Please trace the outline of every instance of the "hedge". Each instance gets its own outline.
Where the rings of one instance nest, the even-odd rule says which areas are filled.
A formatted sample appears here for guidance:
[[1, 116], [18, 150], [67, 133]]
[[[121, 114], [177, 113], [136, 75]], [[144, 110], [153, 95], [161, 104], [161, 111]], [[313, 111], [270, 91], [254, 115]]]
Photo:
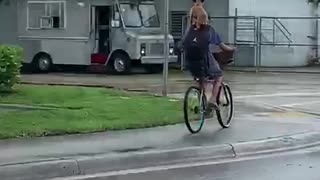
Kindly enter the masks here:
[[20, 76], [20, 69], [22, 65], [23, 52], [22, 48], [17, 47], [13, 46], [1, 45], [0, 43], [0, 92], [6, 91], [10, 91], [14, 85], [18, 82], [19, 82]]

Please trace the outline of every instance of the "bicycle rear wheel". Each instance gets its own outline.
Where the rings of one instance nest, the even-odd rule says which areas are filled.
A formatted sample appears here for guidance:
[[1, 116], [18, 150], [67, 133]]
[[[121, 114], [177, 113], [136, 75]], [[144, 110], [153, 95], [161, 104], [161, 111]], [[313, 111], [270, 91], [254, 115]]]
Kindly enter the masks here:
[[234, 107], [232, 94], [229, 85], [222, 83], [222, 86], [221, 86], [218, 94], [217, 101], [220, 110], [218, 111], [216, 111], [218, 121], [220, 125], [224, 128], [229, 128], [231, 124], [233, 116], [234, 111]]
[[188, 129], [191, 133], [198, 133], [201, 129], [204, 123], [205, 115], [206, 103], [206, 98], [205, 94], [201, 94], [201, 92], [200, 88], [191, 86], [193, 87], [189, 87], [185, 94], [184, 101], [184, 115], [185, 123]]

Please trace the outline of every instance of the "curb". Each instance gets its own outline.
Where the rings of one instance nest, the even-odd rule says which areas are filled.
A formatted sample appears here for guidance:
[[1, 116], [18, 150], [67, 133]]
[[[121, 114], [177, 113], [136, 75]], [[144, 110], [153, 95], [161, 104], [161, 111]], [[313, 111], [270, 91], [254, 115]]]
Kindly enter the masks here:
[[320, 132], [307, 132], [309, 133], [304, 133], [296, 134], [289, 136], [283, 136], [281, 137], [262, 140], [254, 141], [244, 142], [233, 144], [233, 148], [234, 148], [236, 156], [238, 157], [247, 156], [252, 156], [265, 154], [280, 153], [278, 152], [290, 151], [317, 146], [320, 146]]
[[91, 174], [105, 172], [134, 169], [148, 167], [153, 167], [191, 162], [227, 159], [246, 156], [253, 156], [263, 154], [269, 154], [308, 148], [320, 145], [320, 132], [306, 132], [308, 133], [303, 133], [255, 141], [243, 142], [231, 144], [225, 144], [213, 146], [192, 147], [168, 150], [151, 150], [139, 152], [128, 153], [106, 154], [101, 156], [79, 157], [61, 160], [37, 162], [26, 163], [6, 166], [7, 165], [0, 166], [1, 180], [16, 180], [20, 179], [27, 180], [53, 179], [51, 178]]
[[111, 89], [125, 91], [137, 93], [147, 94], [149, 95], [160, 96], [158, 95], [150, 92], [146, 89], [142, 88], [133, 88], [135, 89], [129, 88], [120, 88], [115, 86], [117, 85], [109, 85], [97, 84], [79, 83], [59, 83], [53, 82], [55, 83], [36, 82], [23, 81], [19, 84], [32, 85], [39, 85], [56, 86], [62, 86], [79, 87], [97, 88], [100, 88]]
[[58, 86], [72, 86], [87, 87], [100, 88], [115, 89], [115, 87], [110, 85], [97, 84], [81, 83], [64, 83], [52, 82], [54, 83], [40, 82], [25, 81], [21, 81], [21, 84], [32, 85], [41, 85]]
[[6, 165], [0, 166], [0, 176], [2, 180], [40, 180], [57, 177], [66, 177], [70, 176], [79, 175], [80, 173], [77, 162], [74, 160], [57, 160], [55, 161], [48, 161], [28, 163], [24, 163], [11, 165]]
[[56, 108], [43, 107], [37, 106], [24, 105], [20, 104], [1, 104], [0, 102], [0, 108], [2, 108], [12, 110], [49, 110], [58, 109]]

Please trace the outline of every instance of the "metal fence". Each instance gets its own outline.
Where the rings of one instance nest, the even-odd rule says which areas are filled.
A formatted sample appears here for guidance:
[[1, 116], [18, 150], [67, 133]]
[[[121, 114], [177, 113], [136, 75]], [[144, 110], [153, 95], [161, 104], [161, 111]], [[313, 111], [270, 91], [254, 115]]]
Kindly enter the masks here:
[[[318, 22], [320, 18], [314, 17], [265, 17], [243, 16], [229, 16], [225, 17], [210, 17], [210, 25], [212, 25], [226, 44], [238, 46], [238, 50], [235, 54], [234, 58], [235, 62], [234, 66], [239, 66], [254, 67], [258, 72], [261, 66], [284, 66], [287, 64], [290, 66], [300, 65], [304, 57], [308, 61], [314, 59], [318, 59], [318, 49], [319, 45], [318, 38], [319, 31]], [[187, 23], [187, 17], [183, 17], [182, 24], [182, 32], [185, 32]], [[183, 70], [185, 67], [185, 59], [183, 57], [180, 64]]]
[[[282, 67], [287, 65], [290, 66], [300, 66], [310, 64], [310, 62], [318, 59], [318, 50], [319, 46], [318, 39], [319, 30], [318, 25], [319, 17], [257, 17], [258, 21], [258, 38], [258, 56], [256, 69], [259, 71], [260, 67], [271, 66], [278, 66]], [[272, 29], [266, 28], [266, 24], [271, 23], [269, 22], [274, 22]]]

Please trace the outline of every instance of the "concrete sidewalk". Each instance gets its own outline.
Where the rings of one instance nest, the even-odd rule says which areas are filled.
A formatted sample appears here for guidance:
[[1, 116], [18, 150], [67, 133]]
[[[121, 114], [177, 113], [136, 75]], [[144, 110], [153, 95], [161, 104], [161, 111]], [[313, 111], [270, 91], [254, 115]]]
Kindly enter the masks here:
[[[216, 120], [208, 120], [205, 125], [204, 129], [198, 134], [192, 135], [188, 132], [184, 124], [150, 129], [100, 133], [95, 134], [52, 137], [0, 141], [0, 173], [7, 173], [0, 179], [19, 179], [23, 176], [25, 180], [33, 180], [63, 176], [77, 175], [78, 170], [73, 168], [79, 166], [73, 163], [84, 159], [91, 162], [87, 166], [88, 171], [81, 170], [81, 173], [94, 173], [105, 170], [128, 168], [125, 162], [132, 161], [130, 166], [140, 165], [144, 163], [144, 160], [136, 160], [132, 153], [141, 153], [151, 151], [155, 153], [161, 152], [165, 150], [176, 151], [174, 157], [169, 158], [171, 160], [179, 156], [180, 149], [191, 148], [197, 146], [217, 146], [218, 150], [209, 150], [206, 154], [217, 158], [225, 157], [226, 153], [231, 153], [230, 144], [242, 142], [250, 142], [258, 140], [267, 140], [272, 138], [302, 133], [320, 131], [319, 120], [317, 117], [305, 114], [294, 116], [291, 115], [290, 121], [281, 121], [283, 115], [279, 116], [261, 117], [257, 114], [243, 113], [246, 109], [250, 109], [254, 112], [268, 112], [274, 114], [281, 113], [277, 110], [254, 107], [245, 107], [245, 104], [238, 104], [235, 106], [242, 107], [237, 110], [234, 122], [230, 129], [221, 129]], [[146, 162], [155, 164], [159, 161], [158, 156], [149, 158]], [[279, 145], [283, 140], [272, 142], [269, 148], [274, 148], [272, 144]], [[103, 161], [93, 160], [98, 157], [103, 157]], [[30, 174], [30, 168], [35, 170], [35, 166], [38, 170]], [[109, 160], [117, 164], [117, 165], [110, 164]], [[254, 151], [254, 145], [249, 151]], [[302, 143], [303, 139], [296, 142]], [[284, 146], [291, 145], [283, 143]], [[257, 147], [261, 147], [261, 142]], [[124, 159], [118, 161], [117, 158]], [[104, 161], [106, 157], [108, 161]]]

